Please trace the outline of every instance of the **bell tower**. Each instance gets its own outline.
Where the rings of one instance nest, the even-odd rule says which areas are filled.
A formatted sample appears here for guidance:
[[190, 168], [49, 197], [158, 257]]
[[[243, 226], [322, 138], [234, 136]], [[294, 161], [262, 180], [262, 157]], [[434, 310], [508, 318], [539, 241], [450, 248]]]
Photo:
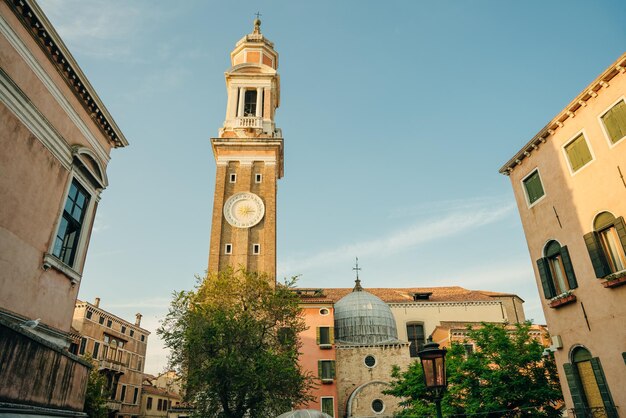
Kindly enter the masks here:
[[231, 67], [225, 74], [226, 87], [228, 95], [225, 120], [217, 138], [210, 138], [217, 167], [209, 256], [209, 272], [217, 272], [229, 266], [236, 268], [242, 266], [251, 271], [265, 272], [275, 279], [276, 275], [276, 202], [277, 182], [283, 175], [283, 141], [281, 129], [276, 128], [274, 117], [280, 101], [280, 79], [277, 72], [278, 56], [273, 44], [260, 31], [261, 21], [257, 18], [254, 22], [253, 32], [240, 39], [231, 53]]

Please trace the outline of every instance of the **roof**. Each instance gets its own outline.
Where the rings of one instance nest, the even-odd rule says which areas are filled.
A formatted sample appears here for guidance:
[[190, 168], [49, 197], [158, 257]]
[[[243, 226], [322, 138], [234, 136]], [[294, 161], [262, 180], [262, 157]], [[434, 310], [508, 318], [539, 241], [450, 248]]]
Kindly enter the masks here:
[[74, 95], [83, 106], [103, 135], [116, 147], [128, 146], [128, 142], [97, 94], [62, 40], [39, 6], [33, 0], [11, 1], [5, 2], [22, 23], [25, 28], [39, 45], [44, 53], [59, 72]]
[[173, 392], [168, 392], [167, 390], [148, 385], [143, 385], [142, 388], [142, 392], [148, 394], [156, 395], [177, 399], [181, 399], [181, 396]]
[[617, 75], [626, 73], [626, 53], [624, 53], [574, 99], [553, 119], [504, 165], [500, 168], [499, 172], [505, 175], [509, 175], [517, 165], [521, 164], [521, 160], [528, 157], [549, 139], [558, 129], [562, 127], [567, 120], [575, 117], [575, 112], [581, 108], [586, 106], [588, 101], [598, 96], [601, 90], [609, 87], [609, 82]]
[[[460, 302], [491, 301], [499, 297], [519, 297], [510, 293], [505, 293], [477, 290], [469, 290], [459, 286], [449, 286], [447, 287], [424, 287], [402, 288], [365, 288], [368, 292], [378, 297], [387, 303], [398, 303], [415, 302], [419, 303], [436, 302]], [[295, 292], [302, 291], [301, 297], [302, 303], [311, 303], [336, 302], [349, 293], [352, 292], [352, 288], [294, 288]], [[414, 301], [413, 295], [417, 293], [424, 294], [431, 293], [430, 298], [421, 300]], [[314, 293], [308, 297], [307, 293]]]

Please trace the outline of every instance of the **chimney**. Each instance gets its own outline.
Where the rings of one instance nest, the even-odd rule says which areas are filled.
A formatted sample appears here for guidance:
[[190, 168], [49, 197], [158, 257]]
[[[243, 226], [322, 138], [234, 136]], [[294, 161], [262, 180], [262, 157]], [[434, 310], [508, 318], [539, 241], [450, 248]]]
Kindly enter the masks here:
[[100, 297], [96, 297], [94, 302], [94, 306], [97, 307], [99, 307], [100, 301]]
[[138, 313], [137, 312], [136, 317], [135, 325], [139, 327], [141, 323], [142, 315], [143, 314]]

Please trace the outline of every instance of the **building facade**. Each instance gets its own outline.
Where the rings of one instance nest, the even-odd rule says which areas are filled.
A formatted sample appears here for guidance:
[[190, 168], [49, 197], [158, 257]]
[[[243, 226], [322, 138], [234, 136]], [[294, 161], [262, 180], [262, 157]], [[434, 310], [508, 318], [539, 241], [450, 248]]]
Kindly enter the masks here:
[[525, 234], [547, 323], [554, 340], [555, 357], [567, 407], [575, 416], [619, 416], [626, 405], [626, 329], [623, 324], [626, 313], [626, 258], [626, 179], [626, 57], [625, 53], [588, 86], [501, 168], [499, 172], [510, 177]]
[[[73, 311], [80, 284], [94, 218], [102, 190], [108, 186], [106, 170], [112, 149], [127, 146], [127, 141], [93, 88], [43, 12], [33, 0], [8, 0], [0, 2], [0, 197], [0, 289], [0, 344], [16, 344], [17, 352], [2, 346], [0, 381], [13, 383], [0, 386], [0, 399], [8, 404], [55, 409], [51, 414], [75, 413], [82, 412], [88, 366], [68, 352]], [[63, 365], [54, 373], [33, 374], [38, 370], [48, 370], [51, 364]], [[29, 327], [20, 326], [28, 320], [34, 320]], [[0, 416], [6, 408], [0, 405]]]
[[97, 361], [99, 370], [107, 379], [107, 389], [110, 395], [107, 405], [110, 418], [134, 418], [140, 416], [141, 408], [143, 374], [149, 332], [141, 327], [141, 314], [137, 314], [135, 322], [131, 323], [112, 314], [100, 308], [100, 299], [96, 298], [94, 304], [77, 300], [73, 321], [73, 327], [80, 336], [80, 340], [75, 342], [69, 349], [80, 355], [89, 355]]
[[276, 128], [274, 119], [280, 100], [280, 80], [277, 70], [279, 57], [272, 44], [260, 31], [260, 19], [255, 19], [253, 32], [240, 40], [231, 54], [231, 68], [225, 73], [228, 96], [225, 121], [217, 138], [212, 138], [211, 143], [217, 167], [209, 256], [209, 272], [215, 273], [229, 267], [237, 268], [242, 266], [251, 271], [266, 272], [274, 281], [276, 273], [276, 204], [277, 182], [283, 175], [283, 141], [281, 129]]

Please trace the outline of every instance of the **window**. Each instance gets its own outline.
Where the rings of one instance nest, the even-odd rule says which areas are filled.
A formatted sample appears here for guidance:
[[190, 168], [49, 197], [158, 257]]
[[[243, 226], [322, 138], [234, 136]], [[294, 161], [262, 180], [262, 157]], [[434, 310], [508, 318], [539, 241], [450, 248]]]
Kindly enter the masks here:
[[611, 143], [615, 144], [625, 137], [626, 137], [626, 102], [622, 99], [601, 117], [603, 123], [608, 137]]
[[226, 245], [225, 243], [225, 248], [224, 252], [227, 256], [228, 255], [232, 254], [232, 244], [228, 243]]
[[364, 364], [369, 368], [371, 368], [375, 366], [377, 362], [375, 357], [372, 355], [367, 355], [364, 359]]
[[578, 287], [576, 279], [567, 246], [562, 247], [558, 242], [553, 240], [547, 243], [544, 249], [544, 257], [537, 260], [538, 270], [544, 293], [545, 298], [550, 299], [567, 292]]
[[99, 320], [99, 324], [102, 324], [100, 325], [104, 324], [104, 322], [105, 318], [102, 316], [100, 316]]
[[107, 324], [106, 326], [110, 328], [112, 325], [112, 320], [110, 319], [107, 320]]
[[84, 220], [85, 213], [89, 204], [90, 196], [75, 178], [71, 184], [53, 247], [52, 254], [68, 266], [73, 267], [79, 243], [79, 238]]
[[330, 397], [322, 397], [321, 400], [321, 411], [326, 414], [331, 415], [329, 416], [334, 417], [334, 398]]
[[104, 334], [103, 339], [103, 340], [105, 344], [109, 344], [110, 338], [110, 336], [106, 334]]
[[425, 340], [423, 324], [419, 323], [414, 323], [410, 324], [407, 324], [407, 338], [410, 343], [410, 357], [418, 357], [418, 353], [422, 348], [425, 342]]
[[163, 401], [162, 399], [158, 399], [157, 406], [157, 410], [160, 411], [163, 409]]
[[138, 393], [138, 389], [136, 386], [134, 389], [133, 400], [133, 404], [137, 405]]
[[84, 355], [85, 353], [87, 341], [88, 340], [84, 337], [81, 338], [79, 353], [80, 355]]
[[130, 337], [133, 337], [134, 335], [134, 331], [132, 328], [129, 332]]
[[[566, 377], [574, 405], [574, 411], [576, 416], [588, 416], [589, 413], [594, 416], [609, 417], [617, 417], [617, 413], [606, 380], [599, 358], [593, 358], [588, 350], [583, 347], [577, 347], [572, 350], [571, 356], [572, 362], [563, 364]], [[597, 410], [598, 415], [595, 414]]]
[[324, 383], [328, 383], [332, 382], [335, 377], [335, 360], [318, 360], [318, 376], [322, 381]]
[[153, 398], [151, 397], [147, 397], [147, 401], [146, 408], [147, 410], [151, 410], [152, 408]]
[[317, 327], [317, 344], [322, 348], [331, 348], [331, 345], [334, 344], [334, 327]]
[[329, 314], [329, 310], [326, 308], [321, 308], [319, 311], [320, 315], [325, 316]]
[[260, 244], [253, 244], [253, 255], [259, 255], [260, 253]]
[[236, 183], [236, 177], [237, 177], [235, 173], [231, 173], [229, 177], [230, 184], [231, 183]]
[[255, 175], [255, 183], [261, 183], [262, 181], [262, 174], [258, 173], [256, 174]]
[[465, 356], [466, 358], [473, 354], [474, 350], [474, 345], [472, 344], [466, 343], [462, 345], [465, 351]]
[[126, 385], [122, 385], [121, 389], [120, 400], [120, 401], [125, 402], [126, 389]]
[[244, 106], [244, 116], [247, 117], [256, 116], [257, 96], [257, 91], [252, 89], [245, 91]]
[[572, 173], [577, 171], [588, 163], [593, 159], [584, 135], [581, 133], [563, 147], [564, 148]]
[[91, 319], [92, 317], [92, 312], [88, 310], [86, 312], [86, 317], [87, 319]]
[[139, 358], [138, 363], [137, 370], [142, 371], [142, 360], [140, 359]]
[[145, 335], [142, 334], [141, 337], [141, 342], [144, 342], [145, 340]]
[[100, 344], [99, 342], [94, 342], [93, 357], [94, 359], [98, 359], [99, 350]]
[[535, 170], [528, 176], [522, 180], [527, 199], [528, 204], [532, 205], [542, 197], [545, 195], [544, 191], [538, 170]]
[[602, 278], [610, 274], [618, 272], [626, 269], [626, 227], [623, 217], [616, 218], [609, 212], [602, 212], [594, 219], [594, 231], [585, 235], [584, 238], [597, 278]]
[[373, 411], [377, 414], [379, 414], [383, 412], [384, 410], [384, 405], [383, 401], [379, 399], [376, 399], [372, 401], [371, 407]]
[[126, 326], [121, 326], [121, 333], [124, 334], [125, 334], [126, 330]]

